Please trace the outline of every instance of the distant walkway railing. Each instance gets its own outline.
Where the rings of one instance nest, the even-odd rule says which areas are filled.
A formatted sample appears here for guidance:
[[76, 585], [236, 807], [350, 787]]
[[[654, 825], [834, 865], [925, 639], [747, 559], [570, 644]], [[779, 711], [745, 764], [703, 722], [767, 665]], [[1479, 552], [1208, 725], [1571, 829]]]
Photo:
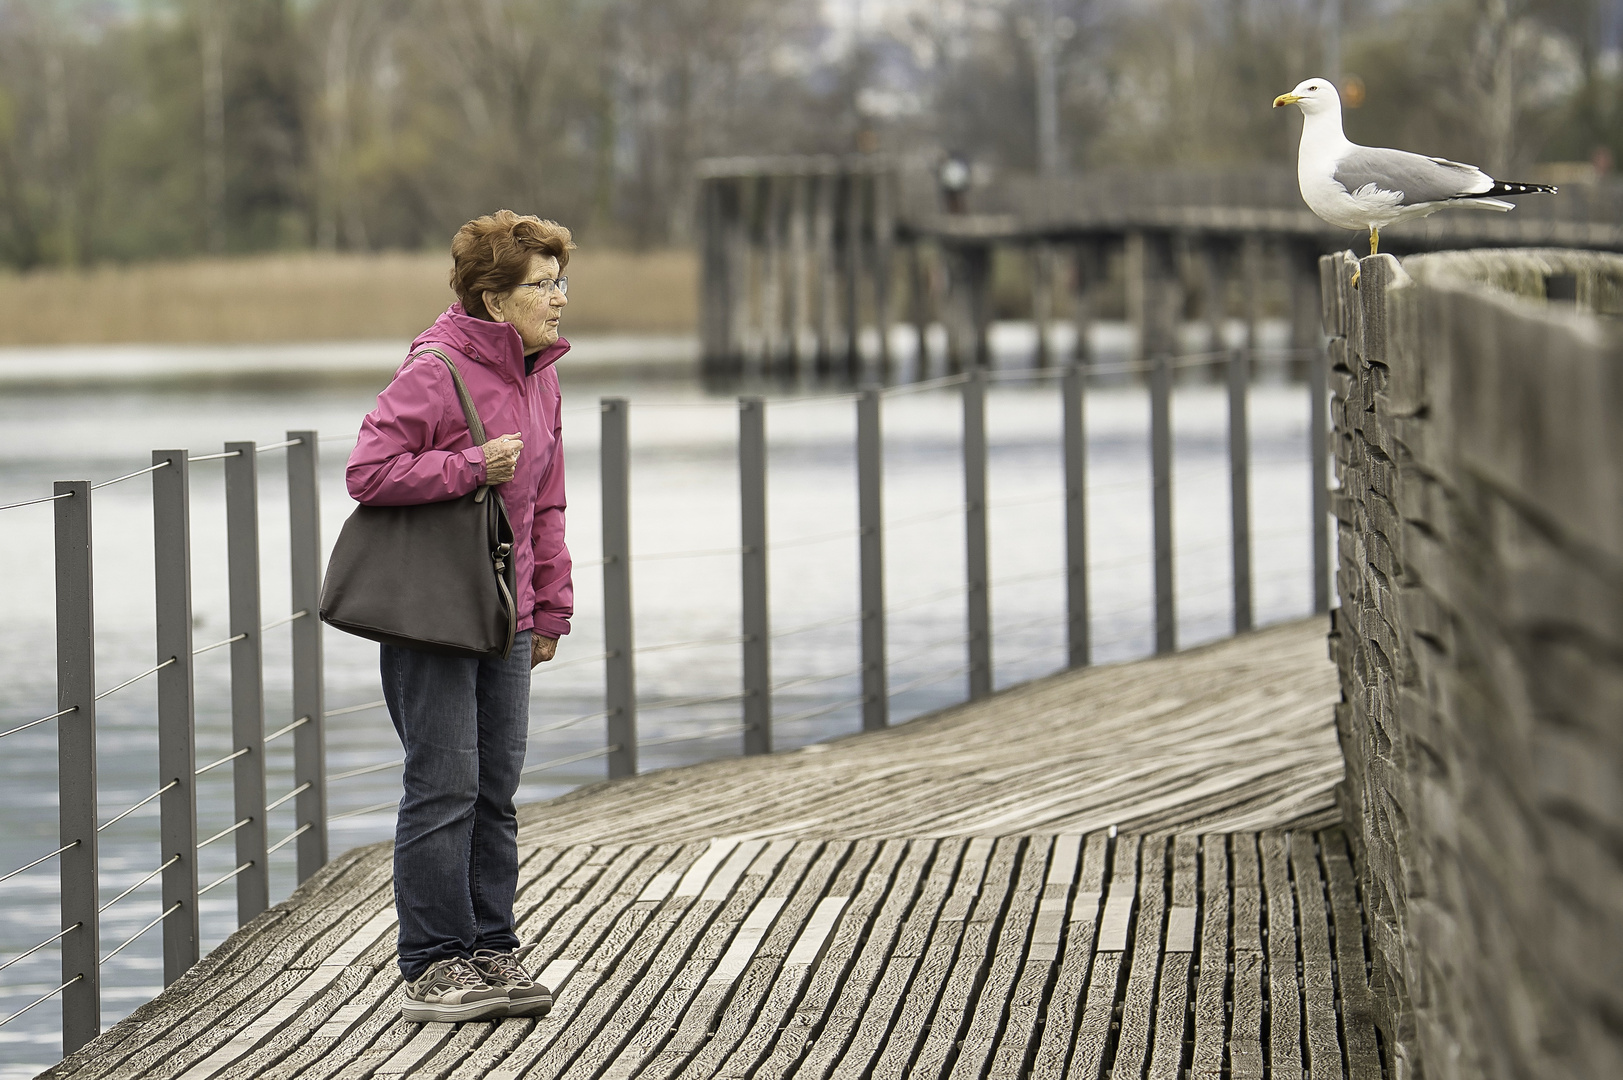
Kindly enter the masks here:
[[[741, 528], [738, 546], [632, 554], [630, 402], [616, 397], [601, 401], [602, 550], [600, 559], [577, 562], [577, 570], [602, 567], [604, 651], [554, 665], [604, 664], [603, 708], [532, 727], [532, 737], [604, 720], [603, 746], [526, 766], [525, 775], [604, 757], [609, 778], [635, 775], [640, 748], [737, 735], [743, 754], [771, 753], [776, 730], [859, 706], [864, 731], [888, 726], [892, 699], [908, 690], [966, 673], [970, 700], [993, 692], [992, 592], [1000, 585], [1051, 578], [1063, 586], [1067, 666], [1079, 667], [1092, 660], [1088, 546], [1086, 398], [1093, 375], [1143, 375], [1149, 387], [1155, 651], [1177, 649], [1173, 520], [1172, 388], [1176, 369], [1204, 368], [1227, 377], [1232, 629], [1243, 632], [1254, 625], [1248, 398], [1253, 357], [1241, 349], [1118, 365], [991, 373], [981, 369], [908, 386], [780, 403], [785, 409], [813, 400], [852, 403], [856, 414], [857, 528], [771, 540], [768, 533], [766, 399], [748, 396], [738, 401]], [[60, 847], [0, 876], [0, 883], [59, 859], [62, 930], [1, 964], [0, 972], [53, 945], [61, 947], [61, 985], [0, 1019], [0, 1028], [60, 993], [66, 1054], [100, 1033], [101, 966], [161, 923], [166, 985], [199, 961], [199, 897], [234, 881], [239, 926], [269, 907], [269, 856], [294, 845], [300, 882], [327, 861], [327, 784], [401, 767], [400, 759], [326, 773], [325, 720], [384, 707], [381, 700], [325, 709], [321, 626], [316, 618], [322, 569], [315, 431], [294, 431], [276, 445], [229, 442], [222, 452], [193, 457], [185, 450], [154, 450], [150, 466], [99, 484], [60, 481], [50, 496], [0, 508], [54, 503], [58, 701], [55, 711], [0, 733], [1, 738], [57, 721]], [[93, 491], [151, 476], [156, 602], [155, 666], [104, 691], [96, 687], [92, 519]], [[952, 388], [961, 394], [963, 501], [942, 510], [885, 521], [882, 422], [887, 397]], [[743, 593], [737, 635], [638, 645], [632, 603], [632, 566], [639, 562], [737, 557]], [[988, 494], [987, 391], [992, 382], [1031, 379], [1055, 383], [1063, 404], [1062, 491], [994, 501]], [[96, 786], [96, 703], [148, 677], [157, 679], [159, 786], [139, 801], [100, 822]], [[770, 551], [854, 540], [858, 549], [858, 612], [775, 629], [771, 618], [767, 571]], [[225, 468], [229, 624], [225, 636], [197, 647], [193, 640], [190, 466], [215, 460]], [[932, 519], [962, 516], [965, 580], [933, 593], [887, 603], [885, 533]], [[1064, 565], [995, 582], [989, 572], [988, 511], [1051, 498], [1063, 501]], [[640, 701], [636, 687], [637, 657], [659, 651], [738, 644], [743, 670], [738, 688], [687, 697]], [[259, 455], [285, 450], [289, 507], [290, 614], [265, 620], [260, 596]], [[158, 802], [161, 845], [151, 871], [105, 904], [100, 899], [98, 835], [153, 802]], [[1313, 610], [1327, 611], [1329, 571], [1324, 353], [1313, 349], [1306, 358], [1311, 372]], [[232, 751], [197, 766], [193, 657], [229, 648]], [[857, 669], [773, 679], [772, 644], [789, 636], [855, 623], [861, 648]], [[965, 627], [900, 657], [887, 654], [887, 615], [956, 595], [965, 596]], [[292, 704], [290, 721], [266, 734], [263, 635], [290, 627]], [[99, 916], [155, 879], [161, 879], [160, 915], [101, 956]], [[665, 737], [639, 738], [638, 713], [711, 705], [736, 707], [738, 716]], [[200, 841], [195, 779], [230, 764], [234, 796], [231, 820]], [[858, 676], [859, 695], [776, 716], [773, 696], [789, 690]], [[964, 647], [963, 664], [893, 685], [889, 676], [898, 663], [958, 646]], [[294, 741], [292, 786], [271, 798], [266, 788], [265, 747], [285, 737]], [[196, 853], [229, 837], [235, 846], [233, 870], [200, 885]], [[266, 829], [267, 814], [293, 801], [294, 826], [273, 842]], [[392, 800], [334, 815], [331, 820], [388, 809]]]

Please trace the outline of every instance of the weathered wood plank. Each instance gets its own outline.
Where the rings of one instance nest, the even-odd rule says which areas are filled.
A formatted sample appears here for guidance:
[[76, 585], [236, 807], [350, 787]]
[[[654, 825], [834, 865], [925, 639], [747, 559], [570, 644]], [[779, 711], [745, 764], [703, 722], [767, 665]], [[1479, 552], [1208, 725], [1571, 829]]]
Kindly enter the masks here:
[[[551, 1045], [526, 1073], [537, 1078], [563, 1076], [571, 1069], [591, 1075], [604, 1066], [629, 1035], [629, 1019], [637, 1010], [621, 1008], [631, 998], [646, 1008], [723, 903], [706, 893], [713, 888], [726, 895], [765, 846], [760, 840], [740, 844], [712, 845], [695, 861], [666, 901], [639, 900], [637, 908], [653, 907], [646, 924], [565, 1027], [558, 1031]], [[550, 1015], [536, 1029], [552, 1028]]]
[[1264, 955], [1262, 945], [1263, 898], [1256, 837], [1251, 834], [1236, 834], [1231, 844], [1233, 933], [1233, 1007], [1229, 1048], [1230, 1074], [1235, 1080], [1262, 1080], [1264, 1069], [1262, 1036]]
[[[904, 853], [906, 844], [867, 840], [856, 843], [807, 924], [800, 932], [756, 1017], [718, 1068], [701, 1055], [680, 1075], [686, 1080], [699, 1080], [702, 1076], [749, 1076], [773, 1049], [779, 1033], [803, 1013], [820, 1012], [833, 993], [863, 934], [869, 913], [883, 894], [879, 882], [887, 880]], [[831, 936], [827, 927], [831, 918], [835, 927]]]
[[1111, 839], [1102, 832], [1087, 835], [1083, 851], [1080, 875], [1069, 915], [1060, 970], [1046, 1006], [1046, 1020], [1032, 1067], [1032, 1076], [1045, 1080], [1064, 1075], [1092, 967]]
[[392, 1074], [385, 1071], [389, 1063], [374, 1076], [404, 1075], [416, 1080], [444, 1080], [448, 1077], [489, 1039], [501, 1022], [473, 1022], [455, 1025], [452, 1035], [441, 1044], [436, 1051], [425, 1059], [414, 1061], [409, 1069]]
[[[260, 1014], [280, 1003], [311, 969], [267, 962], [262, 969], [242, 973], [218, 986], [214, 994], [202, 993], [186, 1004], [191, 1011], [159, 1038], [138, 1050], [119, 1066], [103, 1073], [112, 1077], [141, 1077], [161, 1067], [172, 1074], [186, 1070], [253, 1026]], [[378, 897], [387, 895], [388, 888], [377, 888], [375, 871], [359, 879], [356, 895], [371, 885], [372, 890], [350, 901], [354, 906], [343, 909], [331, 925], [342, 930], [349, 941], [362, 932], [377, 914]], [[343, 945], [336, 929], [326, 929], [311, 948], [298, 951], [304, 956], [326, 958]], [[292, 952], [285, 945], [273, 947], [272, 952]], [[325, 925], [320, 921], [310, 920], [310, 927]], [[365, 940], [370, 945], [377, 937], [375, 933]]]
[[1314, 838], [1309, 833], [1292, 833], [1289, 837], [1289, 853], [1300, 925], [1300, 946], [1302, 961], [1304, 1013], [1307, 1052], [1306, 1071], [1317, 1080], [1343, 1076], [1343, 1064], [1335, 1001], [1334, 960], [1330, 944], [1326, 894]]
[[1195, 1041], [1190, 1067], [1190, 1080], [1220, 1080], [1227, 1037], [1227, 1005], [1225, 996], [1229, 963], [1229, 894], [1227, 837], [1210, 835], [1202, 838], [1202, 888], [1201, 949], [1196, 991], [1194, 1027]]
[[1019, 875], [996, 932], [996, 941], [984, 980], [975, 991], [969, 1026], [962, 1039], [950, 1076], [955, 1080], [967, 1080], [981, 1076], [996, 1050], [999, 1035], [1004, 1029], [1017, 978], [1024, 963], [1035, 918], [1043, 895], [1053, 843], [1047, 838], [1035, 837], [1027, 840], [1020, 854]]
[[950, 975], [964, 928], [965, 916], [984, 879], [993, 847], [991, 839], [977, 838], [966, 845], [942, 840], [939, 850], [957, 866], [950, 897], [932, 921], [929, 941], [920, 960], [874, 1071], [874, 1080], [893, 1080], [908, 1074], [934, 1015], [942, 991]]
[[[885, 961], [883, 973], [868, 1002], [860, 1023], [832, 1075], [840, 1077], [868, 1075], [875, 1057], [883, 1047], [918, 966], [926, 952], [940, 912], [952, 886], [964, 844], [961, 839], [949, 839], [937, 843], [925, 880], [901, 930]], [[798, 1075], [813, 1077], [813, 1061], [809, 1060]]]
[[[180, 1074], [181, 1080], [209, 1080], [268, 1041], [292, 1021], [314, 999], [329, 989], [350, 965], [358, 964], [362, 956], [378, 943], [391, 937], [396, 925], [392, 910], [375, 913], [350, 941], [329, 955], [320, 966], [312, 970], [290, 969], [289, 973], [303, 975], [292, 987], [278, 987], [276, 992], [267, 996], [267, 1007], [249, 1024], [237, 1032], [227, 1041]], [[360, 964], [369, 969], [376, 965]]]
[[1298, 932], [1296, 920], [1294, 891], [1289, 876], [1286, 838], [1282, 833], [1264, 832], [1259, 836], [1267, 919], [1267, 977], [1269, 1016], [1268, 1066], [1271, 1080], [1301, 1080], [1302, 1068], [1301, 1040], [1302, 1030], [1301, 992], [1298, 971]]
[[[432, 1031], [399, 1022], [392, 934], [378, 933], [392, 908], [386, 845], [340, 857], [289, 905], [256, 920], [153, 1006], [56, 1070], [59, 1076], [155, 1078], [451, 1076], [460, 1080], [565, 1075], [674, 1077], [1079, 1075], [1208, 1076], [1298, 1076], [1346, 1051], [1348, 1063], [1375, 1060], [1361, 924], [1345, 841], [1288, 837], [1235, 835], [1232, 861], [1218, 835], [1198, 849], [1186, 824], [1255, 828], [1322, 819], [1341, 768], [1329, 709], [1334, 687], [1317, 620], [1138, 665], [1068, 673], [915, 723], [793, 754], [720, 762], [596, 787], [548, 805], [544, 823], [526, 809], [516, 913], [531, 968], [558, 982], [554, 1015]], [[1127, 828], [1115, 845], [1099, 829], [1110, 823], [1158, 823], [1179, 834], [1169, 848], [1144, 853]], [[1232, 1026], [1223, 1015], [1231, 944], [1234, 958]]]
[[1055, 837], [1023, 969], [1008, 1004], [1007, 1019], [1000, 1033], [989, 1076], [1022, 1076], [1028, 1073], [1038, 1026], [1042, 1019], [1045, 996], [1059, 958], [1075, 880], [1081, 860], [1083, 836], [1072, 834]]
[[[769, 1044], [764, 1046], [751, 1034], [724, 1066], [724, 1075], [732, 1075], [733, 1062], [745, 1054], [763, 1056], [750, 1075], [765, 1077], [789, 1074], [801, 1058], [814, 1028], [819, 1028], [855, 961], [873, 922], [882, 911], [894, 878], [917, 880], [920, 865], [927, 857], [928, 846], [918, 842], [886, 841], [861, 878], [856, 892], [843, 909], [831, 940], [823, 946], [823, 955], [811, 970], [810, 982], [791, 1012], [776, 1024], [773, 1032], [766, 1032]], [[786, 971], [805, 972], [808, 968], [786, 962]]]
[[1337, 984], [1342, 1007], [1342, 1028], [1349, 1076], [1354, 1080], [1380, 1080], [1382, 1069], [1375, 1032], [1374, 1009], [1369, 983], [1365, 930], [1345, 835], [1339, 828], [1320, 834], [1332, 908], [1335, 943]]
[[[1019, 837], [1000, 837], [995, 843], [982, 884], [961, 936], [953, 968], [941, 994], [928, 1034], [913, 1066], [911, 1075], [921, 1080], [944, 1076], [951, 1065], [970, 1018], [974, 992], [987, 972], [992, 940], [1005, 916], [1024, 843]], [[958, 892], [943, 910], [942, 919], [951, 919], [957, 912]]]
[[857, 957], [847, 972], [836, 998], [814, 1018], [802, 1007], [780, 1037], [774, 1052], [755, 1075], [763, 1080], [792, 1076], [824, 1076], [843, 1049], [855, 1029], [892, 948], [924, 874], [935, 856], [935, 844], [930, 841], [914, 841], [889, 884]]
[[377, 860], [371, 849], [360, 849], [336, 860], [276, 909], [236, 933], [172, 986], [165, 996], [141, 1006], [130, 1017], [52, 1070], [56, 1076], [104, 1077], [140, 1056], [140, 1065], [130, 1067], [135, 1074], [165, 1059], [174, 1049], [191, 1045], [201, 1031], [209, 1030], [278, 971], [266, 958], [286, 941], [344, 918], [350, 911], [344, 895], [352, 888], [366, 888], [366, 877]]
[[1189, 1022], [1189, 984], [1196, 934], [1198, 868], [1197, 837], [1179, 834], [1173, 841], [1173, 874], [1166, 936], [1157, 992], [1153, 1042], [1148, 1073], [1149, 1080], [1180, 1080], [1185, 1051], [1185, 1037]]
[[1208, 831], [1276, 827], [1309, 814], [1331, 811], [1342, 764], [1331, 717], [1338, 695], [1336, 675], [1323, 650], [1324, 621], [1318, 618], [1270, 628], [1207, 647], [1139, 663], [1070, 671], [891, 730], [823, 744], [816, 751], [732, 759], [599, 785], [520, 813], [524, 843], [627, 842], [719, 836], [882, 836], [1046, 834], [1089, 831], [1116, 824], [1125, 830]]
[[779, 901], [782, 909], [733, 983], [715, 998], [715, 1010], [705, 1015], [698, 1004], [683, 1018], [682, 1025], [668, 1044], [642, 1073], [643, 1080], [665, 1080], [690, 1067], [708, 1076], [738, 1044], [764, 1006], [777, 973], [802, 939], [805, 943], [796, 961], [807, 967], [815, 959], [844, 906], [845, 898], [826, 896], [834, 877], [852, 850], [851, 845], [838, 842], [799, 841], [786, 865], [762, 898]]
[[577, 904], [571, 905], [549, 928], [527, 960], [532, 969], [540, 969], [544, 981], [568, 971], [568, 982], [547, 982], [554, 993], [554, 1005], [547, 1016], [537, 1021], [503, 1022], [492, 1039], [506, 1042], [516, 1030], [521, 1036], [490, 1073], [491, 1078], [516, 1080], [547, 1050], [591, 996], [594, 989], [645, 924], [653, 906], [636, 900], [660, 874], [683, 871], [702, 855], [706, 844], [661, 845], [649, 850], [640, 845], [630, 846], [619, 856], [625, 867], [612, 866], [599, 876]]
[[[686, 951], [686, 961], [678, 966], [680, 953], [669, 947], [622, 1005], [620, 1014], [636, 1025], [601, 1074], [604, 1080], [630, 1080], [667, 1043], [698, 995], [709, 990], [714, 1001], [706, 1010], [701, 1029], [687, 1036], [696, 1046], [708, 1032], [709, 1020], [784, 905], [782, 898], [765, 897], [766, 889], [795, 846], [794, 841], [776, 841], [760, 850], [736, 884], [729, 885], [721, 875], [702, 895], [696, 907], [710, 906], [714, 913], [696, 944]], [[803, 857], [790, 864], [788, 871], [797, 881], [809, 858]], [[755, 841], [738, 848], [741, 857], [751, 847], [762, 848], [762, 842]], [[582, 1054], [582, 1068], [592, 1068], [595, 1063], [591, 1056]], [[736, 966], [730, 973], [722, 965], [730, 953]]]
[[1038, 1063], [1038, 1076], [1066, 1075], [1086, 1080], [1098, 1080], [1112, 1045], [1112, 1032], [1123, 974], [1128, 927], [1137, 893], [1140, 837], [1121, 836], [1115, 842], [1111, 875], [1097, 934], [1097, 947], [1071, 1055], [1069, 1072], [1046, 1068], [1040, 1055]]
[[1132, 960], [1122, 1005], [1115, 1057], [1106, 1063], [1111, 1075], [1142, 1076], [1147, 1064], [1163, 941], [1165, 902], [1164, 896], [1168, 837], [1151, 836], [1144, 839], [1141, 850], [1136, 917], [1132, 931]]

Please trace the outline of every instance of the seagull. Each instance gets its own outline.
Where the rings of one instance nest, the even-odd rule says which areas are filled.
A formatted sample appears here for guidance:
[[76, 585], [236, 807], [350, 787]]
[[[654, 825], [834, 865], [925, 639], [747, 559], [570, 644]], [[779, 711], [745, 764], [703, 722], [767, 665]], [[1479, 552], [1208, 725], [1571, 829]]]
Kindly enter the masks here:
[[1454, 206], [1510, 211], [1516, 205], [1495, 196], [1557, 192], [1554, 186], [1495, 180], [1475, 166], [1393, 149], [1361, 146], [1348, 140], [1343, 133], [1340, 97], [1329, 79], [1311, 77], [1272, 101], [1275, 108], [1296, 104], [1305, 116], [1297, 163], [1300, 193], [1310, 209], [1327, 224], [1346, 229], [1369, 229], [1370, 255], [1378, 252], [1379, 228]]

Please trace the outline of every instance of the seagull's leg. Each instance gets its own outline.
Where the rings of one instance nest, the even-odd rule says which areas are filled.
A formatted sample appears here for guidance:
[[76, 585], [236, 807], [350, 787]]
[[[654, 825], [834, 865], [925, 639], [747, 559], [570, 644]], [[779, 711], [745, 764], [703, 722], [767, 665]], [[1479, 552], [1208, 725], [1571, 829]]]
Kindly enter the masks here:
[[1378, 226], [1371, 226], [1369, 235], [1370, 249], [1370, 254], [1374, 255], [1378, 253], [1379, 232]]

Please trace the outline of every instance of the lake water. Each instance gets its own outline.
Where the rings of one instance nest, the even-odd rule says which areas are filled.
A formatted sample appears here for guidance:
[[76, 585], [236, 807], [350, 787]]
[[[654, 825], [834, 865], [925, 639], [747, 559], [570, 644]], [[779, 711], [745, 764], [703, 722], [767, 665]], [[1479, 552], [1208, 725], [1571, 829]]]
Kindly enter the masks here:
[[[693, 380], [564, 361], [565, 435], [571, 505], [567, 537], [578, 564], [599, 561], [598, 397], [631, 398], [633, 546], [641, 737], [676, 740], [641, 751], [645, 771], [739, 752], [739, 719], [737, 700], [672, 706], [672, 702], [737, 694], [740, 672], [737, 555], [664, 556], [738, 546], [737, 409], [732, 397], [708, 396]], [[831, 710], [775, 729], [782, 750], [857, 731], [855, 405], [809, 387], [776, 392], [768, 409], [771, 604], [776, 717]], [[352, 382], [278, 390], [85, 380], [0, 393], [0, 505], [45, 495], [54, 479], [107, 479], [148, 465], [152, 447], [217, 452], [225, 440], [281, 441], [289, 428], [320, 430], [324, 538], [329, 545], [350, 509], [341, 474], [352, 434], [376, 392]], [[964, 699], [965, 682], [960, 394], [951, 389], [893, 396], [884, 406], [887, 584], [894, 723]], [[1006, 686], [1063, 668], [1065, 657], [1059, 395], [1054, 380], [996, 382], [988, 397], [995, 684]], [[1108, 663], [1149, 654], [1153, 645], [1147, 393], [1135, 385], [1098, 386], [1088, 396], [1090, 553], [1095, 660]], [[1218, 385], [1193, 381], [1175, 391], [1175, 534], [1180, 644], [1220, 638], [1230, 629], [1226, 397]], [[1261, 624], [1310, 611], [1308, 397], [1301, 385], [1262, 381], [1252, 389], [1254, 589]], [[51, 509], [44, 504], [0, 513], [0, 731], [55, 711]], [[154, 664], [150, 482], [144, 477], [96, 492], [94, 507], [98, 685], [113, 686]], [[577, 618], [554, 663], [537, 670], [532, 704], [531, 763], [586, 753], [605, 744], [602, 718], [558, 725], [602, 710], [601, 569], [590, 564], [576, 572]], [[0, 742], [0, 874], [56, 847], [55, 725], [46, 724]], [[99, 804], [104, 821], [156, 788], [155, 689], [149, 678], [103, 700], [98, 713]], [[196, 644], [225, 637], [224, 495], [219, 462], [193, 465], [192, 512]], [[331, 851], [391, 837], [400, 774], [389, 768], [332, 784]], [[55, 861], [0, 884], [0, 964], [58, 931]], [[267, 622], [288, 613], [287, 528], [281, 453], [262, 455], [263, 603]], [[102, 895], [109, 900], [158, 865], [156, 803], [102, 834]], [[110, 1025], [161, 989], [160, 929], [151, 930], [103, 970], [103, 1026]], [[55, 997], [0, 1030], [0, 1077], [32, 1076], [60, 1057], [60, 1007]], [[384, 711], [370, 708], [328, 721], [330, 772], [397, 760], [400, 749]], [[378, 700], [376, 645], [326, 631], [327, 709]], [[230, 753], [227, 649], [197, 657], [197, 755], [205, 763]], [[59, 985], [60, 956], [49, 948], [0, 972], [0, 1019]], [[104, 955], [158, 915], [156, 880], [102, 915]], [[287, 630], [265, 636], [267, 726], [290, 721]], [[527, 776], [520, 801], [544, 800], [604, 776], [601, 757]], [[229, 768], [198, 779], [200, 837], [231, 824]], [[234, 929], [235, 901], [227, 884], [200, 902], [205, 952]], [[280, 740], [266, 755], [271, 798], [291, 788], [291, 740]], [[227, 840], [200, 853], [199, 881], [212, 881], [234, 865]], [[271, 857], [273, 902], [295, 885], [291, 847]], [[1000, 332], [1003, 363], [1017, 364], [1024, 343], [1017, 327]], [[291, 803], [270, 813], [272, 841], [291, 831]], [[95, 370], [95, 352], [75, 349], [61, 361]]]

